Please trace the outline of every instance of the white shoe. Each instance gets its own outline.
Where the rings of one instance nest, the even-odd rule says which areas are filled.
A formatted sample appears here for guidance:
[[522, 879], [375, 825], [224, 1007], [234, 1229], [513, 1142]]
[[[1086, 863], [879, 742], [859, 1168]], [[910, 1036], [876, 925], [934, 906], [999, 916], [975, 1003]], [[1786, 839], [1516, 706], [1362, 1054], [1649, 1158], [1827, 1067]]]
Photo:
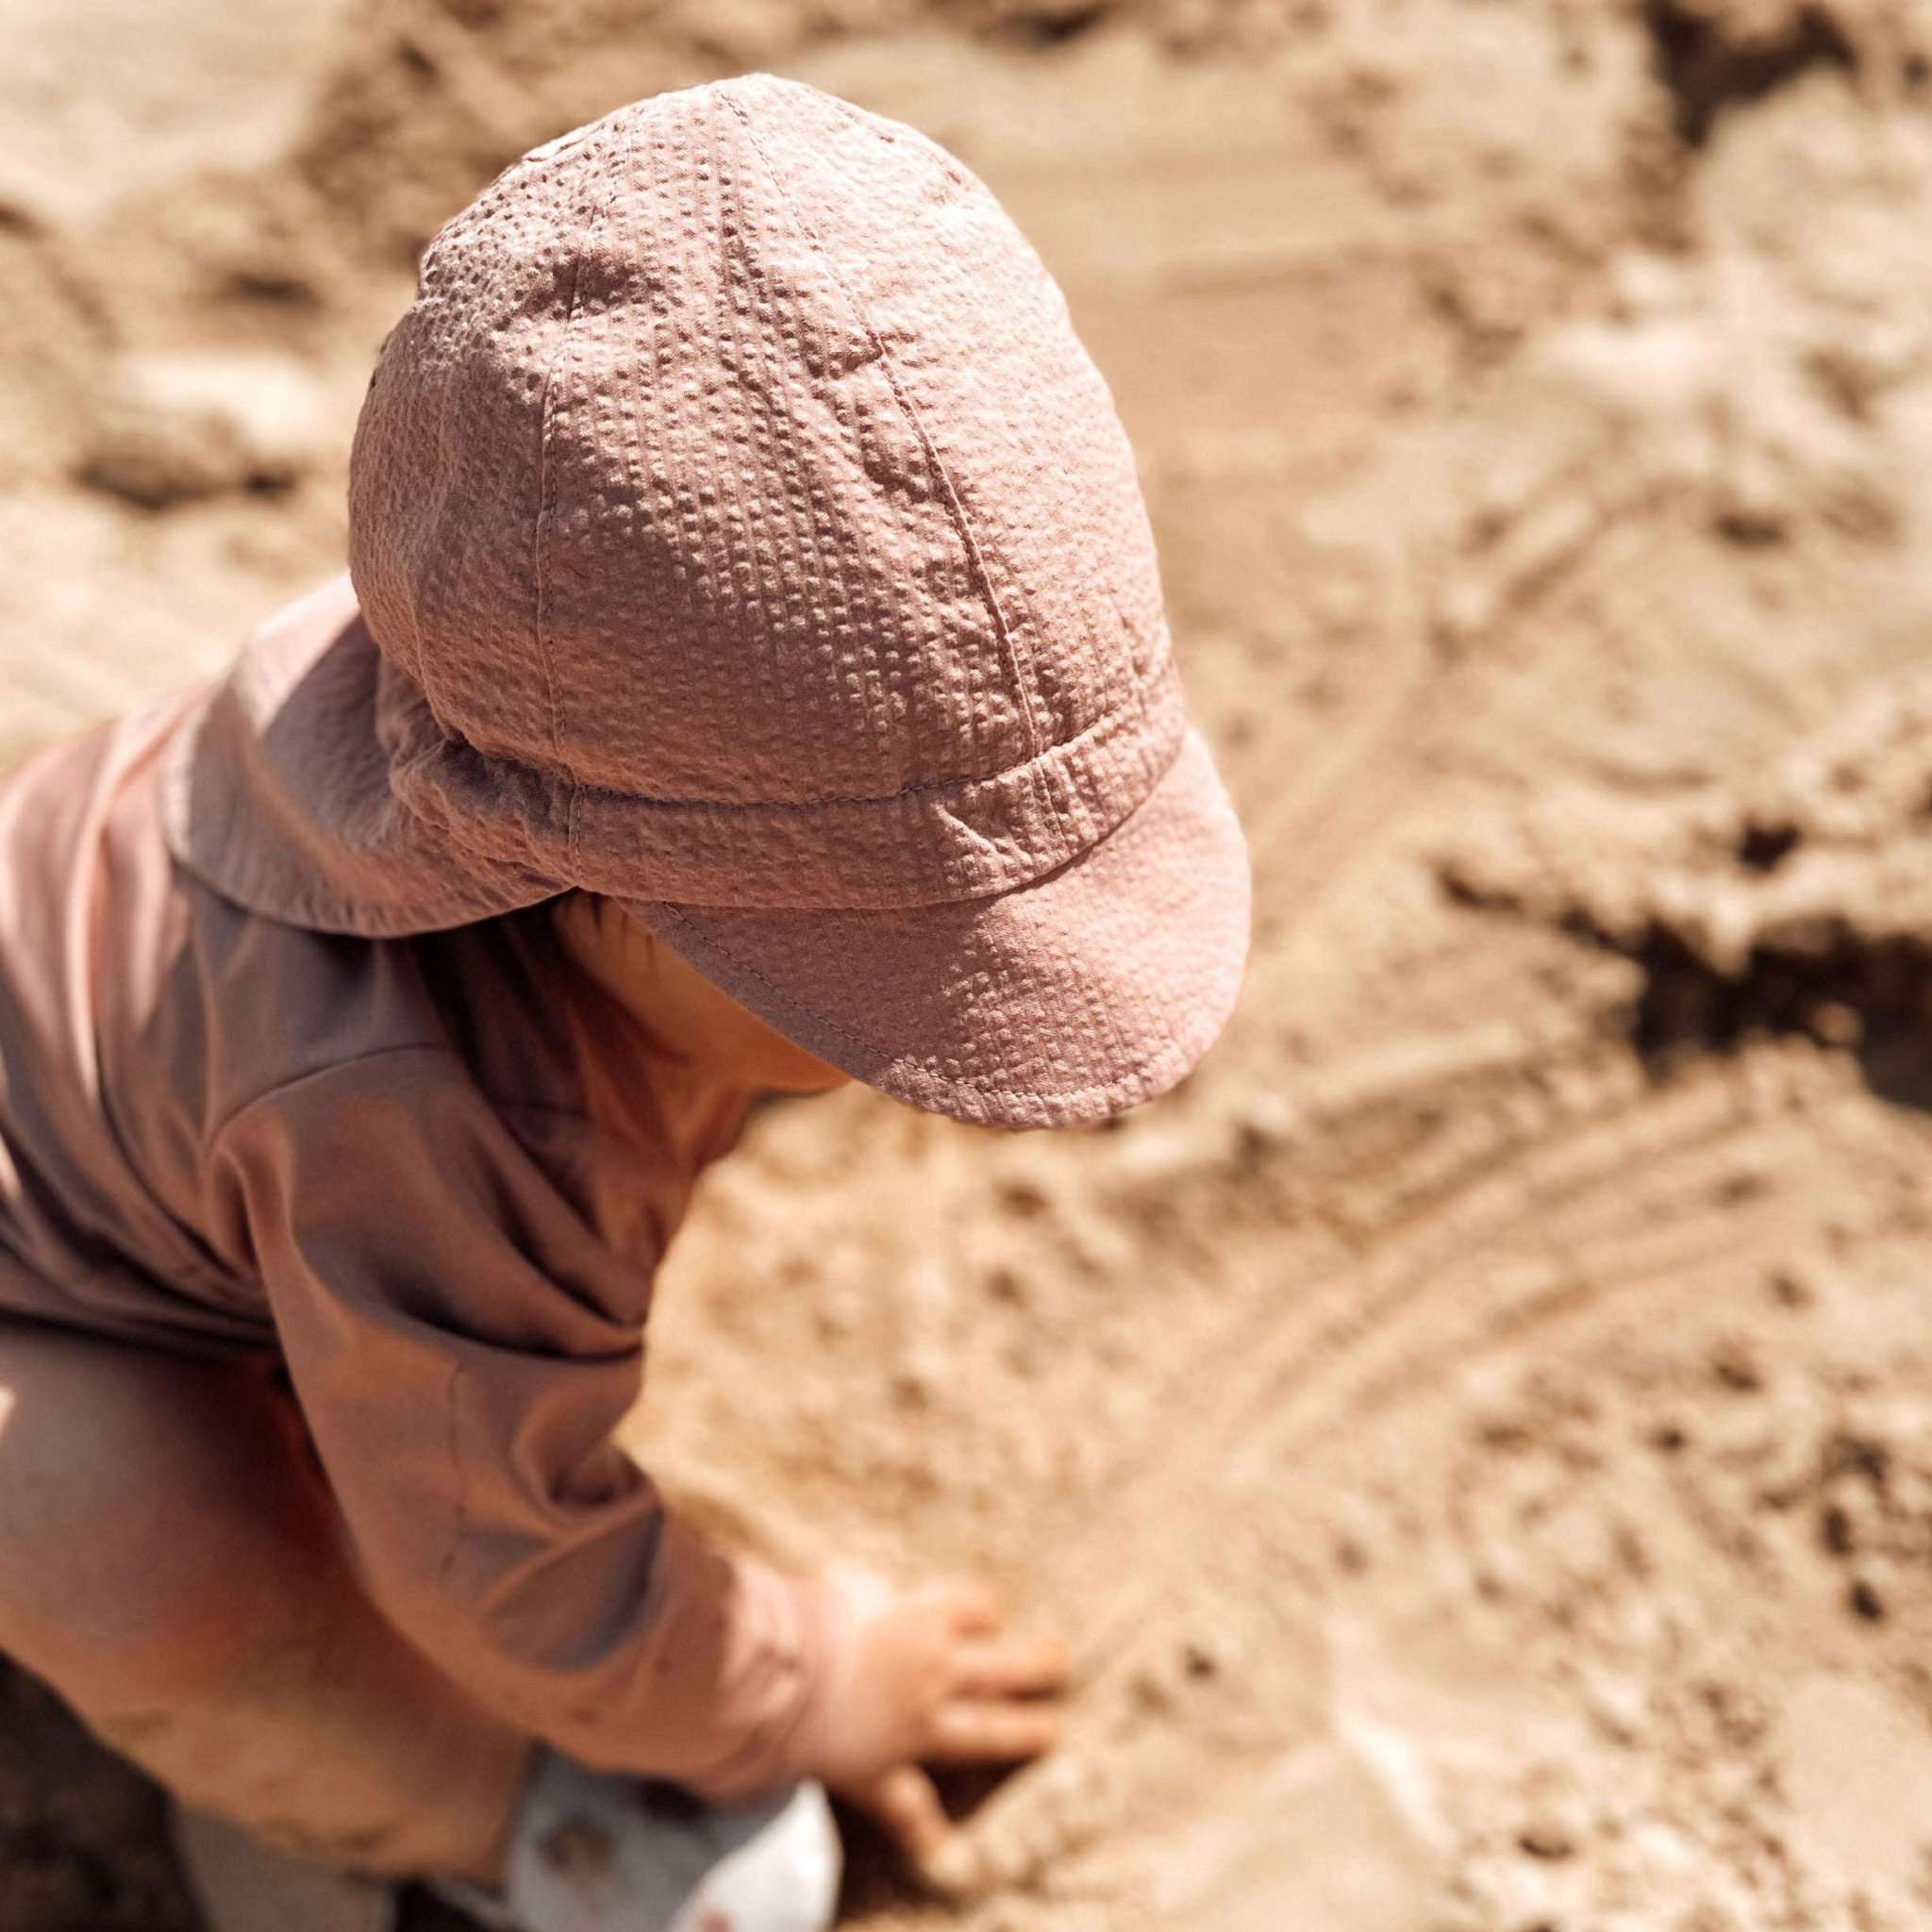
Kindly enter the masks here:
[[176, 1805], [171, 1807], [172, 1836], [191, 1891], [210, 1932], [392, 1932], [396, 1910], [395, 1890], [381, 1881], [303, 1860], [271, 1847], [229, 1822]]
[[[828, 1932], [834, 1922], [843, 1856], [827, 1800], [819, 1785], [806, 1782], [756, 1806], [720, 1811], [631, 1778], [591, 1772], [554, 1753], [544, 1753], [531, 1777], [513, 1827], [504, 1890], [492, 1895], [460, 1883], [440, 1882], [433, 1887], [471, 1915], [506, 1932]], [[394, 1932], [397, 1890], [383, 1881], [307, 1861], [277, 1850], [225, 1820], [176, 1806], [171, 1811], [172, 1833], [192, 1894], [210, 1932]]]
[[552, 1752], [540, 1760], [514, 1825], [501, 1906], [503, 1923], [520, 1932], [827, 1932], [835, 1916], [843, 1857], [827, 1799], [816, 1783], [803, 1783], [755, 1806], [721, 1811], [627, 1777], [593, 1773]]

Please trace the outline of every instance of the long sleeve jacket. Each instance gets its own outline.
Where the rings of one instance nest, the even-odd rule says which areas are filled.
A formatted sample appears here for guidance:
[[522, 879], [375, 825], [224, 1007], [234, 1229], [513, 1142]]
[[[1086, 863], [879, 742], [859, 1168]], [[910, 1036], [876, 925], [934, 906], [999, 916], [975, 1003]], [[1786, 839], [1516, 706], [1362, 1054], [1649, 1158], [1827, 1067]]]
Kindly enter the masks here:
[[[0, 784], [0, 1362], [9, 1319], [59, 1324], [174, 1349], [280, 1352], [371, 1593], [394, 1623], [483, 1703], [593, 1765], [679, 1779], [714, 1797], [746, 1794], [792, 1775], [806, 1757], [839, 1649], [839, 1616], [825, 1589], [714, 1552], [674, 1519], [612, 1433], [640, 1392], [652, 1278], [700, 1168], [736, 1138], [747, 1099], [664, 1059], [566, 955], [545, 908], [408, 940], [347, 939], [277, 922], [230, 904], [171, 859], [159, 826], [157, 774], [190, 701], [181, 698], [42, 753]], [[599, 1091], [627, 1094], [621, 1119], [591, 1098], [586, 1052], [634, 1056]]]

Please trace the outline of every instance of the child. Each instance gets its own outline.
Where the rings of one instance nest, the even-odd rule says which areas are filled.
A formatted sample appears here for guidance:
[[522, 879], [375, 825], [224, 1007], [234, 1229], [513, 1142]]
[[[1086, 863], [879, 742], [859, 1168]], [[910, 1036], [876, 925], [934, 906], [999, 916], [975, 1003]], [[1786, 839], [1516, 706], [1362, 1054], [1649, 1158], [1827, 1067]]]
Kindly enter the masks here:
[[925, 1109], [1008, 1128], [1094, 1122], [1168, 1089], [1207, 1049], [1233, 1003], [1247, 940], [1246, 857], [1229, 804], [1182, 710], [1130, 449], [1053, 282], [982, 184], [924, 138], [803, 86], [758, 75], [644, 101], [534, 151], [441, 232], [372, 381], [352, 457], [350, 571], [270, 623], [223, 681], [40, 756], [0, 790], [0, 1644], [190, 1804], [333, 1864], [505, 1885], [515, 1924], [656, 1927], [670, 1911], [618, 1885], [558, 1906], [530, 1851], [544, 1819], [596, 1814], [599, 1872], [626, 1871], [636, 1777], [668, 1780], [724, 1808], [824, 1782], [928, 1859], [948, 1831], [923, 1763], [1024, 1759], [1050, 1744], [1061, 1663], [970, 1586], [893, 1592], [846, 1576], [794, 1578], [711, 1548], [670, 1515], [610, 1434], [638, 1393], [651, 1281], [700, 1168], [731, 1146], [754, 1093], [816, 1091], [850, 1075]]

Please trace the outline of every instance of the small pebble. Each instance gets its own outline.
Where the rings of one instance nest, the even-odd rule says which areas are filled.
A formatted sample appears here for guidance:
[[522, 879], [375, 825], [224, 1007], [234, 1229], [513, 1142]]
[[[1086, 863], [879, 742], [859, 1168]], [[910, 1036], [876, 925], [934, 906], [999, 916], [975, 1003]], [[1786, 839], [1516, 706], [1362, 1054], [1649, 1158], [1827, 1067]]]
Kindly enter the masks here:
[[1554, 1820], [1538, 1820], [1529, 1824], [1520, 1833], [1518, 1842], [1524, 1852], [1534, 1857], [1553, 1861], [1566, 1859], [1574, 1855], [1575, 1847], [1571, 1834]]
[[1882, 1599], [1874, 1587], [1868, 1579], [1860, 1577], [1853, 1580], [1847, 1591], [1847, 1605], [1853, 1614], [1865, 1621], [1875, 1624], [1884, 1621], [1886, 1612]]
[[1855, 1540], [1852, 1522], [1849, 1513], [1840, 1506], [1834, 1504], [1824, 1508], [1820, 1523], [1821, 1539], [1825, 1549], [1835, 1556], [1844, 1557], [1852, 1553]]
[[1857, 1047], [1863, 1039], [1864, 1025], [1862, 1017], [1856, 1008], [1842, 1002], [1824, 1001], [1812, 1008], [1807, 1017], [1809, 1030], [1822, 1044], [1849, 1050]]
[[1209, 1648], [1196, 1641], [1191, 1641], [1183, 1646], [1182, 1659], [1185, 1672], [1191, 1678], [1198, 1680], [1211, 1678], [1218, 1674], [1221, 1667], [1219, 1658]]

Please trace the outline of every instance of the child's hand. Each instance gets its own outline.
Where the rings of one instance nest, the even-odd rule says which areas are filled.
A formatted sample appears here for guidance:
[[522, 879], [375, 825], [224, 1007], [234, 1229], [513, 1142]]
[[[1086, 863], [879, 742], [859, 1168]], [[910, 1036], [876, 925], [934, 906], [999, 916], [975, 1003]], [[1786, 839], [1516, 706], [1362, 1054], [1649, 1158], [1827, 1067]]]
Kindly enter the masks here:
[[898, 1594], [874, 1577], [846, 1574], [837, 1578], [855, 1612], [854, 1649], [842, 1693], [825, 1719], [817, 1773], [834, 1792], [875, 1821], [918, 1866], [927, 1865], [954, 1831], [924, 1764], [1003, 1763], [1033, 1758], [1050, 1749], [1059, 1736], [1059, 1714], [1043, 1699], [1062, 1690], [1068, 1670], [1064, 1653], [1058, 1641], [1004, 1635], [1005, 1611], [996, 1597], [980, 1586], [957, 1582]]

